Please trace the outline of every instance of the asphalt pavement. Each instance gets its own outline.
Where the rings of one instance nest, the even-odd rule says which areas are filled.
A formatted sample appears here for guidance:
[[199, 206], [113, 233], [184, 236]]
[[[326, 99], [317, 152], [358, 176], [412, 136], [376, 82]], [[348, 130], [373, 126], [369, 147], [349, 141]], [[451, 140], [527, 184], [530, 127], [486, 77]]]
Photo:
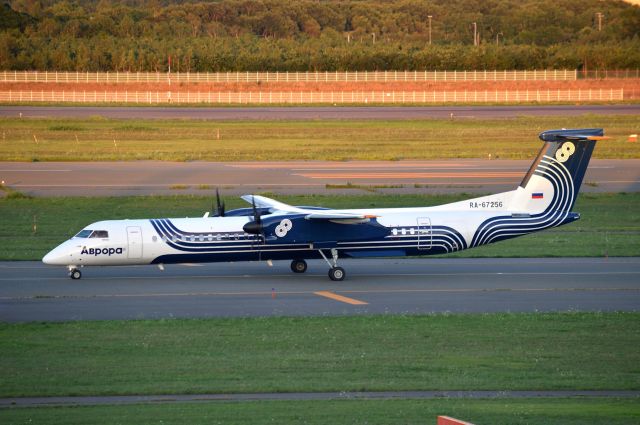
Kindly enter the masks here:
[[614, 115], [627, 114], [640, 115], [640, 104], [635, 104], [612, 105], [556, 105], [522, 106], [511, 105], [497, 106], [437, 106], [415, 107], [398, 106], [386, 107], [293, 107], [133, 107], [106, 106], [102, 107], [62, 106], [4, 106], [0, 108], [0, 116], [29, 118], [38, 117], [60, 117], [83, 118], [99, 117], [123, 119], [193, 119], [216, 120], [310, 120], [321, 119], [354, 120], [362, 119], [367, 120], [443, 119], [460, 118], [497, 119], [524, 116], [574, 116], [587, 114], [604, 115]]
[[[321, 161], [259, 162], [220, 163], [216, 162], [168, 162], [146, 161], [118, 162], [0, 162], [0, 178], [7, 186], [28, 194], [38, 196], [110, 196], [164, 194], [193, 194], [210, 195], [217, 187], [226, 195], [263, 192], [295, 194], [320, 193], [368, 193], [372, 190], [383, 193], [493, 193], [512, 190], [519, 184], [531, 164], [531, 160], [497, 160], [462, 159], [441, 161], [367, 161], [333, 162]], [[581, 190], [585, 192], [640, 192], [640, 160], [604, 160], [593, 159], [590, 164]], [[350, 188], [339, 188], [351, 182]]]
[[265, 262], [166, 265], [164, 272], [153, 266], [105, 267], [84, 267], [82, 280], [69, 280], [65, 268], [48, 266], [38, 262], [0, 262], [0, 321], [13, 322], [127, 319], [344, 315], [375, 314], [402, 314], [567, 311], [640, 311], [640, 258], [467, 259], [437, 258], [345, 260], [339, 264], [347, 271], [347, 280], [334, 283], [327, 278], [327, 265], [321, 261], [310, 261], [308, 272], [301, 276], [291, 273], [288, 262], [275, 262], [271, 268]]

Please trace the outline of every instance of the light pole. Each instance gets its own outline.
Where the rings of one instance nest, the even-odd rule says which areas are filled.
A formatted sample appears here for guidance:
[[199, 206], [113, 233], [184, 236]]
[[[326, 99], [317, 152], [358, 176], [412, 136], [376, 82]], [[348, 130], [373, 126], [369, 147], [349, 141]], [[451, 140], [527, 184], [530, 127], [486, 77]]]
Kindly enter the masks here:
[[474, 46], [477, 46], [477, 23], [475, 22], [473, 22], [474, 32]]
[[600, 32], [602, 28], [602, 19], [604, 15], [600, 12], [596, 12], [596, 15], [598, 19], [598, 31]]
[[429, 35], [429, 45], [433, 44], [432, 43], [432, 15], [428, 15], [428, 19]]

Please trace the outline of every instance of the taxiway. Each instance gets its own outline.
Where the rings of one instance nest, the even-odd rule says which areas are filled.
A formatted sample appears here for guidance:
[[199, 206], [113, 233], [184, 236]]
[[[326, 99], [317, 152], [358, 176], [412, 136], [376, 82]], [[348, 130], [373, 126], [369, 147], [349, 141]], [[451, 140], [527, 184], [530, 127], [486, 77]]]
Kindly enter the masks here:
[[[520, 182], [531, 164], [531, 160], [502, 160], [459, 159], [434, 161], [361, 161], [339, 162], [316, 161], [262, 162], [236, 162], [232, 163], [210, 162], [168, 162], [146, 161], [118, 162], [8, 162], [0, 163], [0, 178], [7, 186], [28, 194], [38, 196], [110, 196], [164, 194], [194, 194], [209, 195], [216, 187], [226, 194], [240, 194], [265, 191], [290, 194], [301, 193], [368, 193], [372, 190], [384, 193], [492, 193], [514, 189]], [[593, 159], [588, 169], [581, 190], [585, 192], [640, 192], [640, 160], [634, 159], [623, 160]]]
[[318, 107], [140, 107], [97, 106], [93, 107], [71, 106], [58, 107], [36, 106], [5, 106], [0, 109], [0, 116], [7, 117], [39, 118], [44, 117], [58, 118], [62, 117], [87, 118], [98, 116], [117, 119], [193, 119], [216, 120], [307, 120], [324, 119], [347, 120], [367, 119], [376, 120], [436, 119], [469, 118], [489, 119], [510, 118], [522, 116], [574, 116], [587, 114], [608, 115], [640, 114], [640, 104], [619, 104], [617, 105], [551, 105], [529, 106], [508, 105], [500, 106], [437, 106], [415, 107], [400, 106], [382, 107], [334, 107], [328, 106]]
[[14, 322], [88, 320], [225, 317], [387, 314], [566, 311], [640, 311], [640, 258], [470, 259], [416, 258], [410, 259], [346, 260], [340, 263], [347, 271], [347, 281], [329, 282], [326, 263], [311, 260], [307, 274], [297, 276], [289, 271], [289, 262], [275, 262], [272, 268], [265, 263], [235, 263], [167, 265], [164, 272], [153, 266], [84, 268], [82, 280], [69, 280], [65, 268], [46, 266], [38, 262], [0, 262], [0, 321]]

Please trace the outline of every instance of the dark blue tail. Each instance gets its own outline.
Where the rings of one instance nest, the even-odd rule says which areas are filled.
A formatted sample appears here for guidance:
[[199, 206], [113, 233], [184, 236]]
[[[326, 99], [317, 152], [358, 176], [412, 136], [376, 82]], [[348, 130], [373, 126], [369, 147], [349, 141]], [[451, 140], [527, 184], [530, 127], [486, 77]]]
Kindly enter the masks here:
[[520, 186], [526, 189], [533, 174], [549, 174], [550, 165], [564, 172], [559, 174], [564, 174], [567, 181], [563, 183], [572, 187], [570, 191], [572, 198], [567, 206], [570, 211], [574, 204], [588, 166], [596, 141], [602, 139], [604, 134], [603, 129], [592, 128], [588, 129], [551, 130], [540, 133], [539, 138], [545, 143]]

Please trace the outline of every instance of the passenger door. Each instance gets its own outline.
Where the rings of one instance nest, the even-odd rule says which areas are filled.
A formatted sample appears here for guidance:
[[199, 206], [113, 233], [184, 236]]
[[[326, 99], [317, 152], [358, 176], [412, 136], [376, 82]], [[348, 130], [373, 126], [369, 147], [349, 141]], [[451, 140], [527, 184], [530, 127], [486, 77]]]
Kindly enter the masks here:
[[131, 226], [127, 228], [127, 232], [128, 248], [127, 255], [129, 259], [138, 259], [142, 258], [143, 248], [141, 228], [137, 226]]

